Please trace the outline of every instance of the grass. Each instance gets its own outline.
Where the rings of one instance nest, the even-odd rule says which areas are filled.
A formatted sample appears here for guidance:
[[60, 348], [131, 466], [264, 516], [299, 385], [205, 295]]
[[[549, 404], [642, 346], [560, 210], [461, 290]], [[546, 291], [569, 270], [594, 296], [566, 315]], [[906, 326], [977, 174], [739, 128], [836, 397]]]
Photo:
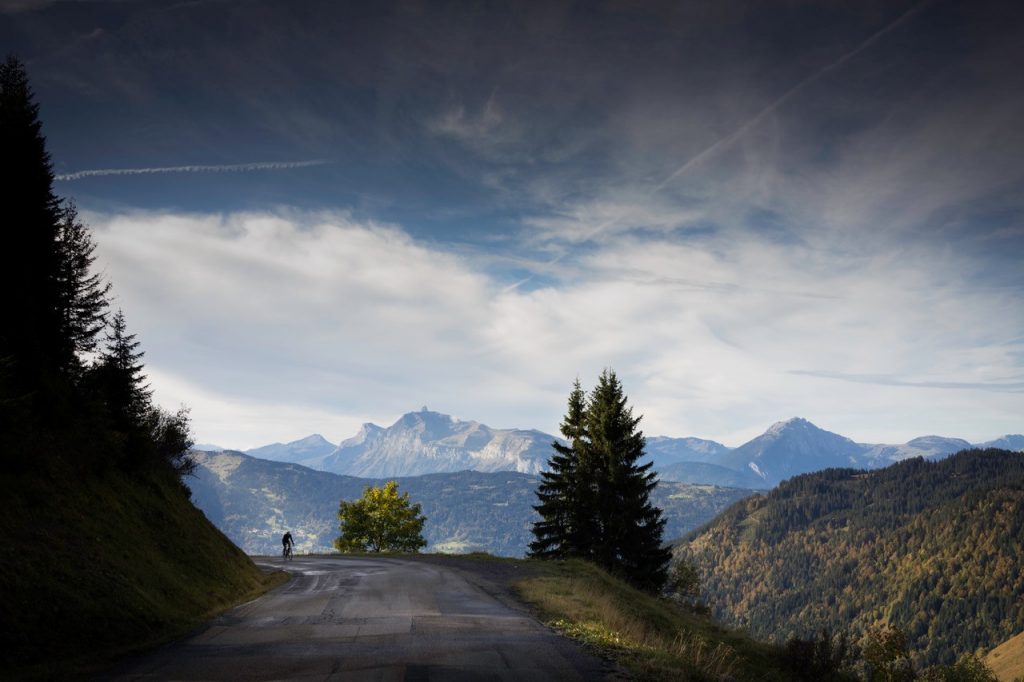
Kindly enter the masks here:
[[985, 662], [995, 673], [1001, 682], [1012, 682], [1016, 680], [1024, 680], [1024, 633], [1021, 633], [1003, 643], [991, 651], [985, 658]]
[[0, 556], [0, 625], [5, 638], [0, 661], [0, 677], [41, 678], [83, 677], [97, 672], [117, 657], [179, 637], [225, 609], [252, 598], [287, 580], [285, 573], [265, 575], [182, 495], [174, 478], [155, 472], [130, 476], [117, 471], [77, 478], [65, 471], [54, 470], [26, 475], [0, 477], [0, 484], [8, 495], [0, 521], [0, 532], [9, 545]]
[[785, 680], [790, 678], [780, 670], [777, 648], [750, 639], [744, 634], [719, 627], [706, 617], [681, 606], [639, 591], [596, 567], [583, 561], [539, 562], [547, 565], [546, 575], [519, 580], [514, 586], [524, 600], [535, 607], [542, 619], [565, 634], [625, 666], [640, 678], [649, 680]]

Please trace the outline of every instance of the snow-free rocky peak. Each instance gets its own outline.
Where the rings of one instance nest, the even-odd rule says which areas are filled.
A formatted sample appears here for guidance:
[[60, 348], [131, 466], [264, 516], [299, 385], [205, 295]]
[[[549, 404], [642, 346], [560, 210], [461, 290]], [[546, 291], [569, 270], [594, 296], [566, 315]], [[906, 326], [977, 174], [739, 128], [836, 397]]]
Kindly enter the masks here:
[[866, 448], [843, 436], [821, 429], [805, 419], [796, 417], [789, 420], [775, 423], [764, 433], [723, 456], [718, 463], [738, 470], [748, 469], [756, 473], [769, 485], [774, 485], [791, 476], [827, 468], [857, 466]]
[[468, 470], [484, 471], [515, 471], [535, 474], [543, 470], [551, 453], [550, 444], [555, 438], [540, 431], [512, 429], [494, 429], [475, 421], [462, 421], [447, 415], [427, 410], [404, 414], [391, 426], [385, 428], [366, 423], [359, 433], [325, 456], [303, 462], [306, 466], [334, 473], [365, 477], [407, 476]]
[[286, 443], [276, 443], [252, 449], [245, 451], [249, 455], [264, 459], [296, 463], [325, 455], [334, 450], [337, 446], [331, 443], [319, 434], [313, 434], [304, 438]]

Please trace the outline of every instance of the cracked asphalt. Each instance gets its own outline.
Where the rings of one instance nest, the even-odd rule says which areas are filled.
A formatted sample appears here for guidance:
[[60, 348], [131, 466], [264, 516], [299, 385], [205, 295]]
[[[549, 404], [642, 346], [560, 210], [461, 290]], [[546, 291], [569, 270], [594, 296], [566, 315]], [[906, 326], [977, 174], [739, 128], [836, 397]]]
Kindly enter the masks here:
[[129, 680], [341, 680], [349, 681], [432, 680], [591, 680], [622, 679], [613, 668], [532, 618], [526, 610], [497, 595], [464, 571], [424, 561], [389, 558], [339, 557], [298, 557], [284, 565], [280, 560], [258, 560], [263, 568], [283, 568], [292, 574], [292, 581], [258, 599], [227, 612], [190, 637], [128, 661], [102, 679]]

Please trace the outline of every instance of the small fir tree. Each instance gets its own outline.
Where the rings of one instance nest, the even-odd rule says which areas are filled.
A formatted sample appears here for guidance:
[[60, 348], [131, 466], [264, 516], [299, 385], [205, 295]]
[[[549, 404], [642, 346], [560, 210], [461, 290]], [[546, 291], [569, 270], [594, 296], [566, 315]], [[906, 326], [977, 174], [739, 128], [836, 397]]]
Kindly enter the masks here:
[[86, 226], [80, 221], [75, 204], [69, 201], [62, 206], [57, 236], [59, 267], [57, 277], [58, 294], [60, 302], [62, 335], [65, 347], [61, 355], [66, 363], [65, 372], [74, 373], [81, 368], [79, 354], [95, 351], [97, 346], [97, 337], [105, 326], [110, 284], [104, 282], [99, 274], [92, 272], [96, 247]]
[[140, 345], [133, 334], [127, 333], [123, 311], [119, 310], [111, 320], [107, 336], [107, 347], [100, 360], [97, 370], [99, 377], [100, 391], [113, 428], [126, 433], [135, 431], [142, 427], [151, 409], [151, 394], [143, 371], [144, 367], [141, 360], [145, 353], [138, 350]]

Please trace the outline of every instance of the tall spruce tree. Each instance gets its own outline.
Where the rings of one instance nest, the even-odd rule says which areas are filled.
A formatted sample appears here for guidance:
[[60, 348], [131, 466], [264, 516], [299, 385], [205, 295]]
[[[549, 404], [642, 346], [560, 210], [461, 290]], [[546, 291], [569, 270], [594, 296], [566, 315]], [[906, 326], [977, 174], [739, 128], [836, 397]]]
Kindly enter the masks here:
[[[0, 356], [6, 365], [9, 390], [34, 392], [42, 386], [51, 372], [65, 365], [58, 287], [59, 256], [56, 247], [60, 207], [52, 187], [54, 178], [34, 98], [24, 65], [11, 55], [0, 66], [0, 204], [3, 208], [3, 247], [0, 251], [0, 293], [7, 322], [0, 331]], [[45, 407], [45, 397], [36, 408]]]
[[69, 200], [62, 204], [56, 242], [58, 257], [57, 287], [58, 303], [61, 314], [61, 337], [64, 343], [61, 353], [65, 366], [60, 369], [70, 375], [81, 369], [79, 354], [95, 351], [97, 346], [97, 337], [105, 326], [109, 292], [112, 285], [104, 282], [99, 274], [91, 271], [95, 260], [95, 245], [87, 228], [79, 218], [75, 204]]
[[539, 558], [559, 558], [571, 556], [588, 556], [592, 544], [593, 522], [592, 506], [586, 502], [593, 497], [588, 494], [591, 481], [588, 471], [588, 461], [586, 449], [585, 414], [585, 395], [577, 378], [569, 397], [567, 412], [560, 426], [560, 431], [568, 445], [556, 441], [551, 444], [555, 452], [548, 462], [548, 470], [541, 473], [541, 482], [536, 490], [539, 502], [534, 508], [542, 518], [534, 524], [533, 531], [536, 539], [530, 543], [530, 555]]
[[657, 485], [656, 475], [651, 469], [652, 463], [639, 464], [644, 454], [645, 439], [638, 427], [641, 417], [633, 417], [621, 384], [614, 372], [606, 369], [601, 375], [588, 403], [586, 426], [596, 473], [597, 516], [600, 533], [594, 556], [598, 564], [621, 575], [634, 584], [647, 590], [658, 590], [665, 584], [671, 551], [661, 545], [665, 523], [660, 510], [651, 503], [650, 494]]
[[[42, 459], [74, 461], [85, 469], [105, 467], [112, 451], [122, 462], [134, 465], [149, 462], [167, 463], [181, 477], [195, 468], [188, 454], [192, 446], [187, 408], [171, 414], [153, 406], [143, 371], [138, 341], [127, 332], [123, 314], [119, 312], [110, 323], [106, 348], [88, 369], [82, 355], [96, 350], [99, 333], [106, 327], [109, 286], [93, 271], [95, 246], [73, 203], [61, 201], [53, 192], [54, 177], [34, 98], [23, 64], [13, 56], [0, 63], [0, 204], [3, 208], [3, 247], [0, 251], [0, 298], [7, 322], [0, 327], [0, 465], [15, 471], [27, 470]], [[37, 460], [24, 456], [38, 453]]]
[[665, 584], [671, 554], [661, 543], [665, 522], [659, 509], [651, 504], [650, 495], [657, 483], [650, 464], [639, 464], [644, 448], [644, 437], [637, 427], [641, 417], [633, 417], [620, 383], [613, 371], [605, 370], [587, 400], [577, 380], [569, 399], [569, 409], [560, 428], [569, 444], [553, 443], [554, 452], [537, 491], [539, 503], [535, 508], [542, 518], [532, 528], [536, 538], [530, 547], [531, 555], [544, 558], [583, 557], [591, 560], [642, 588], [657, 591]]

